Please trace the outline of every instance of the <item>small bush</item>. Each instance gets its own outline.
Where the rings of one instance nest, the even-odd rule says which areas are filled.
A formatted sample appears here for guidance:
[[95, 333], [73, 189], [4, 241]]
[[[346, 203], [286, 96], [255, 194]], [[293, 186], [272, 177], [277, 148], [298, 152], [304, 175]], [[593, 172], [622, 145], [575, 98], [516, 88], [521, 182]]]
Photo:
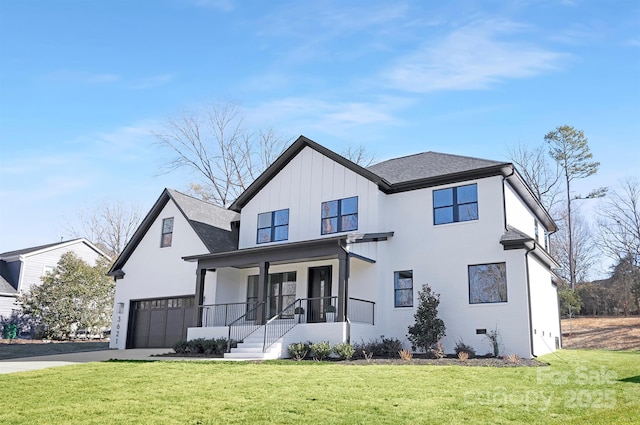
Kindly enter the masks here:
[[517, 364], [520, 362], [521, 358], [516, 354], [511, 354], [509, 355], [503, 356], [503, 359], [507, 362], [511, 364]]
[[288, 346], [288, 351], [290, 356], [296, 360], [299, 361], [303, 360], [309, 352], [309, 345], [302, 342], [293, 343]]
[[189, 344], [186, 340], [181, 340], [176, 342], [173, 346], [173, 350], [177, 353], [182, 354], [182, 353], [186, 353], [187, 348]]
[[333, 350], [334, 353], [339, 356], [340, 359], [345, 360], [350, 360], [354, 356], [355, 350], [354, 346], [348, 343], [339, 343], [334, 345]]
[[489, 330], [487, 334], [485, 334], [488, 339], [490, 340], [491, 346], [493, 350], [493, 356], [495, 357], [499, 357], [500, 349], [499, 347], [500, 343], [500, 335], [498, 330], [497, 327], [493, 330]]
[[413, 353], [410, 351], [406, 349], [401, 349], [398, 354], [399, 354], [400, 358], [405, 361], [411, 361], [413, 357]]
[[309, 348], [315, 361], [321, 361], [327, 358], [331, 352], [331, 347], [329, 343], [325, 341], [320, 341], [322, 342], [312, 343]]
[[211, 339], [199, 338], [194, 340], [186, 341], [182, 340], [175, 343], [173, 348], [176, 353], [183, 354], [194, 354], [217, 355], [221, 355], [225, 353], [227, 349], [227, 339], [223, 338]]
[[455, 353], [458, 357], [461, 352], [463, 352], [467, 353], [468, 357], [468, 358], [472, 358], [476, 356], [476, 354], [474, 348], [464, 343], [462, 339], [458, 340], [460, 341], [457, 341], [454, 349]]
[[457, 358], [463, 362], [466, 362], [469, 358], [469, 353], [466, 351], [461, 351], [457, 353]]

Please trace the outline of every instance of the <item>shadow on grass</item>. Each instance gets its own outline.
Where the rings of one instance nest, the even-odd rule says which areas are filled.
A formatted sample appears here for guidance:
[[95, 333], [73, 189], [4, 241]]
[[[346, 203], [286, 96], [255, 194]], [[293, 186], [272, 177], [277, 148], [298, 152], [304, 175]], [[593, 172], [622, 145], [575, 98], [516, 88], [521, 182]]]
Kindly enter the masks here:
[[628, 382], [640, 384], [640, 375], [635, 376], [622, 379], [618, 380], [621, 382]]

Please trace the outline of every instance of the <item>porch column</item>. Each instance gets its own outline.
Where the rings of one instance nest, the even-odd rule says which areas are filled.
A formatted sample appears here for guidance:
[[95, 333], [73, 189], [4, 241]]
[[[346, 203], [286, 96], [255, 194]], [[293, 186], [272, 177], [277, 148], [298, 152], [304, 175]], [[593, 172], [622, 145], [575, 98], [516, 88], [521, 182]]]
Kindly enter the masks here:
[[202, 312], [201, 305], [203, 304], [204, 296], [204, 291], [205, 281], [207, 270], [205, 269], [198, 269], [196, 275], [197, 273], [197, 278], [195, 294], [195, 318], [194, 322], [196, 327], [202, 327]]
[[260, 303], [256, 311], [256, 324], [262, 325], [266, 322], [266, 306], [268, 285], [269, 271], [269, 262], [260, 262], [259, 265], [258, 297], [258, 303]]
[[347, 252], [341, 250], [338, 255], [339, 265], [338, 283], [337, 318], [337, 322], [345, 322], [347, 318], [348, 285], [349, 269], [349, 256]]

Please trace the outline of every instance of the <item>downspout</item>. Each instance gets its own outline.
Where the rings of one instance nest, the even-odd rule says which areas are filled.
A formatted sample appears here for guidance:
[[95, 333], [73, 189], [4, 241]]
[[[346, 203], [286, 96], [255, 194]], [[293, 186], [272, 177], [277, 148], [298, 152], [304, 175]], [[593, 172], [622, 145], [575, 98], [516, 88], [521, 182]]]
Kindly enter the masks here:
[[533, 334], [533, 329], [531, 301], [530, 284], [530, 279], [529, 260], [528, 256], [534, 249], [535, 251], [536, 243], [534, 240], [533, 246], [527, 249], [524, 257], [525, 261], [526, 273], [527, 296], [528, 308], [529, 334], [531, 356], [536, 357], [533, 352], [534, 341]]

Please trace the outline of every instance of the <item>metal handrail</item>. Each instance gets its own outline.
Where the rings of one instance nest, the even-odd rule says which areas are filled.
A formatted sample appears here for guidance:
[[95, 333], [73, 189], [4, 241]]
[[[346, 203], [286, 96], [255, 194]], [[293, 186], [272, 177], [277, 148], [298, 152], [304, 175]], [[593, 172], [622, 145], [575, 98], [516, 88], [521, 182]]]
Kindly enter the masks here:
[[351, 322], [355, 322], [366, 323], [373, 325], [375, 324], [375, 302], [367, 300], [357, 298], [349, 297], [348, 313], [348, 317]]
[[[227, 352], [231, 350], [232, 341], [241, 341], [243, 340], [261, 327], [262, 326], [255, 323], [256, 322], [250, 323], [245, 320], [248, 314], [257, 311], [261, 306], [265, 305], [265, 302], [256, 303], [252, 309], [248, 310], [244, 314], [228, 324], [228, 329]], [[243, 324], [237, 324], [242, 320], [243, 320]]]

